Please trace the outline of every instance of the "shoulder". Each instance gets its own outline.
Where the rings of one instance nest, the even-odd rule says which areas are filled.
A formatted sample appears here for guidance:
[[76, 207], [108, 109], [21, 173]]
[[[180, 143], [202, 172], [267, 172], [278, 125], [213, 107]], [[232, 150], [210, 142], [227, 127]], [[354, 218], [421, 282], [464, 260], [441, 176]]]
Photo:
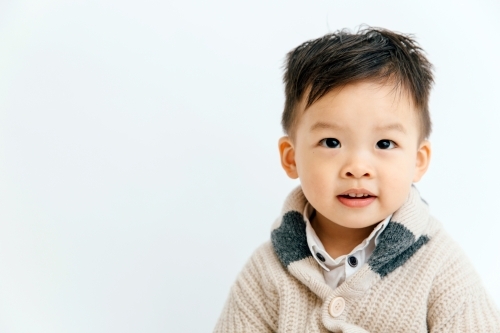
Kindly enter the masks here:
[[463, 327], [466, 327], [465, 331], [485, 332], [493, 331], [497, 332], [500, 327], [500, 313], [485, 289], [471, 261], [455, 240], [439, 225], [430, 239], [424, 260], [428, 270], [433, 272], [433, 280], [428, 299], [428, 324], [432, 331], [462, 331]]
[[282, 266], [278, 259], [273, 247], [271, 241], [266, 241], [258, 247], [252, 254], [247, 263], [253, 265], [261, 271], [269, 270], [269, 268], [275, 269], [279, 267], [282, 268]]
[[466, 273], [474, 272], [472, 264], [465, 253], [459, 245], [449, 234], [443, 227], [441, 223], [431, 216], [429, 232], [429, 240], [428, 244], [429, 248], [427, 254], [434, 259], [428, 262], [430, 266], [429, 269], [434, 269], [441, 272], [441, 274], [452, 273], [457, 269], [463, 270], [466, 269]]
[[261, 288], [270, 287], [278, 282], [277, 281], [288, 275], [288, 273], [279, 260], [275, 252], [271, 241], [267, 241], [256, 249], [248, 260], [238, 277], [237, 284], [245, 282], [246, 283], [258, 284]]
[[421, 258], [425, 263], [426, 269], [432, 271], [436, 272], [435, 282], [438, 282], [440, 277], [445, 276], [456, 276], [460, 278], [464, 278], [468, 276], [467, 281], [477, 282], [477, 275], [474, 270], [473, 266], [468, 257], [456, 241], [452, 238], [439, 221], [431, 216], [428, 230], [429, 240], [425, 250], [423, 254], [425, 258]]
[[280, 270], [279, 264], [280, 264], [273, 251], [272, 246], [269, 241], [256, 249], [247, 262], [239, 274], [231, 289], [230, 293], [215, 329], [215, 332], [275, 332], [277, 327], [279, 308], [279, 300], [277, 291], [276, 276], [283, 274]]
[[272, 242], [268, 241], [258, 247], [253, 253], [239, 274], [235, 283], [232, 289], [239, 290], [252, 290], [256, 292], [261, 292], [273, 301], [275, 301], [292, 293], [308, 294], [311, 291], [291, 273], [288, 266], [284, 266], [277, 255]]
[[447, 299], [456, 303], [460, 300], [464, 301], [470, 298], [487, 296], [482, 283], [482, 282], [471, 261], [463, 250], [459, 245], [448, 233], [439, 222], [435, 221], [436, 225], [435, 231], [430, 239], [426, 253], [428, 259], [425, 263], [427, 269], [434, 272], [434, 277], [431, 292], [429, 296], [429, 307], [432, 311], [433, 306], [437, 306]]

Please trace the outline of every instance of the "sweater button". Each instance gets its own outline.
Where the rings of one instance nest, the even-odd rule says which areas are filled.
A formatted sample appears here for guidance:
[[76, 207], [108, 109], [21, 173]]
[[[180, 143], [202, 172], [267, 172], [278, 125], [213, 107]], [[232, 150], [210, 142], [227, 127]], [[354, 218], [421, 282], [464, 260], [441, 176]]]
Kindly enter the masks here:
[[345, 300], [341, 297], [335, 297], [330, 304], [329, 308], [329, 312], [332, 317], [337, 317], [341, 315], [345, 308]]

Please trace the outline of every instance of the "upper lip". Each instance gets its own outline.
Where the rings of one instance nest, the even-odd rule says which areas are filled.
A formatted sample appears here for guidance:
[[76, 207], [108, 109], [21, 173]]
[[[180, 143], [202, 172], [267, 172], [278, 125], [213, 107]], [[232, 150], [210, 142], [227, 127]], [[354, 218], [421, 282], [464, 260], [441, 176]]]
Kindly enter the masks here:
[[352, 193], [353, 194], [366, 194], [372, 196], [376, 196], [376, 195], [369, 191], [363, 188], [355, 189], [357, 188], [353, 188], [348, 190], [347, 190], [339, 194], [340, 195], [347, 195]]

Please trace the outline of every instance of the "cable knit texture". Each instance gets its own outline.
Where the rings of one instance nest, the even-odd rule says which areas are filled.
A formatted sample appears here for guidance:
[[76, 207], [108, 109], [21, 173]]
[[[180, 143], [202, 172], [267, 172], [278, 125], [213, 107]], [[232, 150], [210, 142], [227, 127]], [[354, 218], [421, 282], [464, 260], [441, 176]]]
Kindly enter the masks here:
[[[417, 190], [413, 187], [406, 203], [393, 215], [370, 259], [362, 268], [333, 291], [325, 282], [322, 269], [314, 259], [307, 246], [304, 221], [301, 214], [307, 201], [299, 187], [288, 196], [280, 219], [274, 224], [270, 242], [265, 243], [255, 251], [235, 282], [214, 332], [343, 332], [347, 333], [440, 332], [500, 332], [500, 313], [485, 291], [477, 274], [464, 254], [443, 229], [440, 223], [430, 215], [426, 203], [422, 201]], [[340, 309], [334, 310], [331, 305], [340, 303]]]

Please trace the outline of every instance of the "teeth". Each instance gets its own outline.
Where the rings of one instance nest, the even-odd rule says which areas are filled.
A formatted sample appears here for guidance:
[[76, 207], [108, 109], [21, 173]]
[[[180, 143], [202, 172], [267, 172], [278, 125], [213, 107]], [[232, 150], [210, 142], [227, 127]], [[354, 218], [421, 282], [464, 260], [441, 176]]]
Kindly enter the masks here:
[[348, 193], [347, 195], [350, 197], [354, 198], [356, 197], [358, 198], [363, 197], [367, 197], [370, 195], [362, 193], [357, 194], [353, 193]]

